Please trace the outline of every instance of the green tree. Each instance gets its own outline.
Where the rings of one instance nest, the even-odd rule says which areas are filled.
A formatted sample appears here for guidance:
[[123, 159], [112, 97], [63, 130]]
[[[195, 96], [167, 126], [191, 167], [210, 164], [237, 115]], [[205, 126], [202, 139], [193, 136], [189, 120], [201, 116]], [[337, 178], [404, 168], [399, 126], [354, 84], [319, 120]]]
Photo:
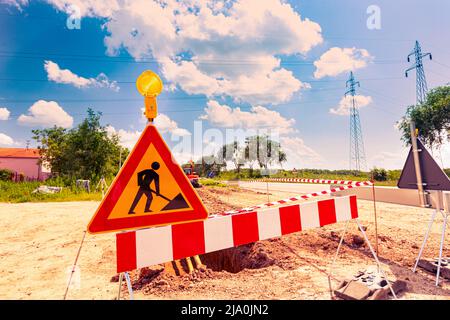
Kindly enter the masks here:
[[39, 145], [38, 147], [40, 154], [41, 158], [41, 162], [45, 163], [50, 165], [52, 173], [58, 174], [65, 171], [65, 165], [67, 161], [68, 156], [65, 151], [67, 144], [67, 130], [61, 127], [54, 126], [53, 128], [40, 129], [32, 130], [33, 135], [33, 139], [37, 141]]
[[446, 140], [450, 140], [450, 86], [442, 86], [433, 89], [428, 94], [425, 102], [418, 105], [408, 107], [406, 114], [399, 122], [399, 128], [402, 133], [402, 139], [408, 146], [411, 140], [410, 131], [410, 120], [414, 121], [419, 133], [419, 138], [430, 147], [442, 145]]
[[282, 163], [287, 161], [287, 154], [283, 151], [280, 143], [276, 141], [272, 140], [267, 136], [252, 136], [247, 138], [246, 139], [244, 153], [244, 157], [249, 163], [257, 162], [260, 168], [267, 169], [270, 164], [277, 163], [282, 165]]
[[75, 128], [69, 131], [62, 128], [55, 127], [50, 129], [37, 130], [33, 130], [34, 138], [40, 145], [39, 148], [44, 160], [50, 164], [52, 171], [70, 179], [87, 179], [96, 180], [103, 176], [110, 177], [116, 174], [119, 168], [120, 156], [122, 154], [122, 164], [128, 153], [128, 149], [122, 148], [119, 144], [119, 137], [116, 135], [109, 136], [105, 127], [100, 124], [101, 113], [96, 113], [90, 107], [87, 111], [87, 117]]
[[370, 172], [372, 178], [376, 181], [386, 181], [388, 178], [388, 173], [385, 169], [381, 168], [376, 168], [375, 166]]
[[227, 165], [221, 161], [216, 157], [214, 155], [210, 155], [208, 156], [204, 156], [200, 159], [196, 161], [195, 166], [196, 171], [197, 173], [198, 171], [201, 176], [206, 176], [208, 173], [213, 172], [217, 173], [220, 172], [221, 168]]
[[233, 142], [222, 146], [217, 155], [218, 161], [225, 166], [227, 161], [232, 162], [238, 174], [240, 173], [241, 168], [245, 165], [246, 161], [244, 154], [244, 149], [240, 145], [238, 141]]

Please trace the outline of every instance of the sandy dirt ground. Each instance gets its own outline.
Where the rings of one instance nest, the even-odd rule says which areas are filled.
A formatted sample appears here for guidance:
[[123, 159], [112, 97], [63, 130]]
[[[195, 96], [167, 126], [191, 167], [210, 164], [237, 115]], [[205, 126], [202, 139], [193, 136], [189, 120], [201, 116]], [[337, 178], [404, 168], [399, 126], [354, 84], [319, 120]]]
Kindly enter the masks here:
[[[233, 261], [224, 262], [212, 254], [202, 257], [204, 262], [211, 267], [183, 276], [175, 276], [166, 272], [159, 266], [131, 273], [136, 299], [330, 299], [327, 272], [331, 260], [336, 250], [343, 224], [335, 224], [327, 227], [295, 234], [281, 238], [262, 241], [242, 247], [225, 255]], [[64, 203], [32, 203], [14, 204], [0, 203], [0, 299], [63, 299], [71, 270], [87, 225], [99, 202], [68, 202]], [[431, 214], [429, 210], [391, 204], [377, 203], [380, 259], [390, 278], [405, 280], [408, 286], [408, 291], [400, 295], [399, 299], [450, 299], [450, 281], [442, 280], [442, 287], [434, 287], [434, 276], [423, 271], [414, 274], [411, 270]], [[86, 234], [75, 272], [67, 295], [67, 299], [115, 299], [119, 290], [115, 269], [115, 234], [93, 235]], [[374, 263], [367, 246], [361, 243], [356, 225], [352, 223], [344, 243], [342, 252], [333, 273], [333, 285]], [[204, 187], [198, 191], [211, 213], [266, 202], [268, 195], [241, 189]], [[367, 230], [370, 239], [374, 244], [373, 202], [359, 200], [360, 220]], [[424, 257], [435, 257], [438, 253], [440, 223], [435, 223]], [[271, 200], [282, 199], [290, 194], [274, 192], [269, 195]], [[122, 287], [122, 296], [127, 298], [126, 287]], [[444, 255], [450, 256], [448, 248]]]

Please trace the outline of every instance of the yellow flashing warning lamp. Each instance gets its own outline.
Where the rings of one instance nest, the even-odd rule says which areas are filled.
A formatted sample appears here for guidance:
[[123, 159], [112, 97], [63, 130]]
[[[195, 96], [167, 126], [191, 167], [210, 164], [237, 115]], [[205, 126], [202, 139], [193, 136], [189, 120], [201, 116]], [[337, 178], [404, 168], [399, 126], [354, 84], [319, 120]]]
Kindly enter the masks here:
[[161, 92], [163, 88], [163, 84], [160, 78], [157, 74], [150, 70], [146, 70], [137, 78], [136, 83], [136, 87], [140, 94], [144, 96], [145, 100], [145, 115], [151, 123], [157, 115], [157, 105], [156, 98]]

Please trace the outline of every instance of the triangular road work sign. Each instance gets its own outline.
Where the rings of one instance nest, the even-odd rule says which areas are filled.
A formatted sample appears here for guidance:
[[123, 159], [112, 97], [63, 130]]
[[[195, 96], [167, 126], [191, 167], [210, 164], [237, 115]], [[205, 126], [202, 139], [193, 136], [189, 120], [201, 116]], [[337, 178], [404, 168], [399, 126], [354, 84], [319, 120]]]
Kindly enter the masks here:
[[[439, 166], [427, 150], [421, 141], [417, 138], [417, 146], [420, 151], [418, 153], [422, 179], [424, 190], [446, 190], [450, 191], [450, 180], [443, 170]], [[399, 188], [412, 189], [417, 189], [417, 181], [414, 162], [413, 152], [411, 146], [408, 156], [397, 185]]]
[[116, 177], [88, 226], [88, 232], [93, 233], [100, 233], [182, 223], [206, 219], [208, 214], [201, 200], [181, 168], [173, 158], [171, 153], [158, 131], [152, 124], [147, 125], [134, 148]]

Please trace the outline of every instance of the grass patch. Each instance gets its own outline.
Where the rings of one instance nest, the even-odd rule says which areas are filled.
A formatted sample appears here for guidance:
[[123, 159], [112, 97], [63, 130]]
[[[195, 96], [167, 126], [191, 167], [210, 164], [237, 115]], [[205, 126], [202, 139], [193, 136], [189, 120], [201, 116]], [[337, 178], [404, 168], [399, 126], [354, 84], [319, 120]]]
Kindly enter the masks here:
[[228, 187], [228, 185], [224, 183], [219, 180], [212, 179], [206, 178], [200, 178], [200, 184], [204, 186], [224, 187]]
[[[270, 175], [270, 178], [293, 178], [316, 179], [343, 180], [362, 181], [371, 180], [371, 174], [368, 172], [362, 172], [358, 175], [354, 175], [350, 170], [326, 170], [304, 169], [302, 170], [298, 170], [295, 174], [291, 171], [284, 170], [280, 170], [274, 174]], [[227, 180], [251, 180], [265, 178], [260, 175], [258, 170], [254, 170], [242, 169], [240, 175], [233, 171], [221, 172], [216, 179]], [[386, 173], [386, 181], [375, 181], [375, 185], [380, 186], [396, 186], [401, 172], [400, 170], [388, 170]]]
[[0, 181], [0, 202], [18, 203], [29, 202], [53, 202], [76, 201], [99, 201], [103, 198], [101, 192], [94, 192], [88, 193], [85, 191], [74, 186], [65, 186], [60, 193], [50, 194], [36, 193], [32, 193], [35, 189], [44, 184], [46, 185], [59, 186], [48, 182], [43, 183], [41, 182], [20, 182]]

